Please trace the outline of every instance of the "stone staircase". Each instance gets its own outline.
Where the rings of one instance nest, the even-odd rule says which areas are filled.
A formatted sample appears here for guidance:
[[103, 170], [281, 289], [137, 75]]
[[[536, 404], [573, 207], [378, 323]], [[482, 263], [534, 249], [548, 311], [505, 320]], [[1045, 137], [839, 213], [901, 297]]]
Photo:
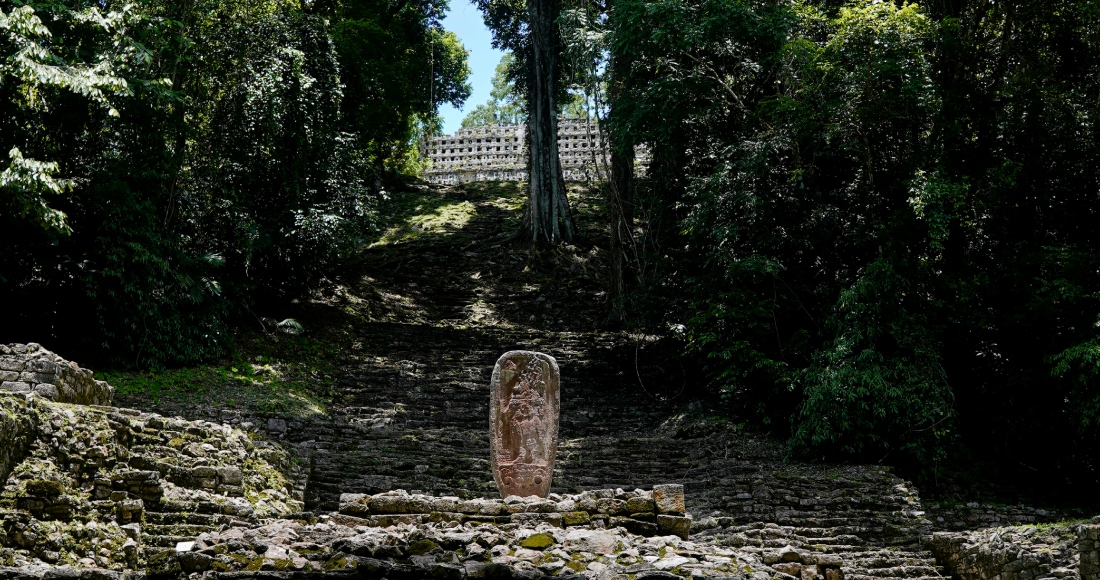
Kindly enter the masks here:
[[[215, 419], [236, 424], [249, 423], [266, 436], [282, 441], [308, 464], [307, 508], [316, 514], [337, 509], [340, 493], [377, 493], [397, 489], [467, 498], [495, 495], [488, 464], [488, 375], [498, 355], [515, 347], [547, 351], [558, 359], [563, 373], [561, 436], [553, 491], [565, 493], [602, 488], [647, 488], [656, 483], [681, 483], [686, 487], [689, 510], [696, 518], [693, 539], [757, 553], [763, 561], [800, 579], [813, 566], [838, 563], [846, 580], [942, 578], [932, 555], [919, 546], [919, 537], [930, 530], [914, 489], [881, 466], [831, 466], [786, 462], [782, 446], [763, 436], [742, 433], [725, 424], [693, 430], [675, 427], [686, 419], [677, 407], [639, 394], [627, 369], [622, 336], [584, 333], [558, 333], [543, 337], [517, 331], [489, 333], [475, 330], [381, 323], [358, 330], [367, 355], [349, 357], [342, 365], [349, 369], [330, 417], [312, 420], [211, 409], [178, 410], [194, 419]], [[233, 525], [213, 519], [194, 523], [150, 513], [147, 520], [163, 538], [149, 541], [167, 545], [200, 526]], [[782, 552], [792, 548], [798, 557]]]
[[929, 580], [943, 577], [943, 570], [930, 553], [911, 546], [886, 547], [867, 541], [851, 532], [860, 530], [851, 527], [807, 528], [758, 523], [740, 526], [725, 524], [699, 532], [692, 537], [696, 542], [705, 541], [757, 555], [763, 562], [782, 572], [801, 578], [803, 569], [823, 565], [839, 565], [845, 580], [879, 580], [887, 578], [899, 578]]
[[[480, 243], [449, 243], [441, 236], [368, 251], [344, 280], [345, 291], [360, 298], [332, 304], [366, 313], [342, 339], [353, 345], [339, 362], [342, 375], [327, 414], [304, 419], [258, 410], [176, 407], [169, 402], [125, 401], [160, 412], [242, 426], [281, 444], [298, 457], [304, 473], [306, 509], [317, 514], [337, 509], [341, 493], [373, 494], [398, 489], [466, 499], [496, 495], [488, 464], [489, 376], [497, 357], [511, 349], [535, 349], [556, 357], [562, 372], [560, 438], [553, 493], [569, 493], [602, 488], [646, 488], [659, 483], [683, 483], [698, 538], [754, 550], [810, 580], [809, 567], [840, 558], [845, 579], [932, 578], [941, 576], [929, 553], [919, 548], [919, 537], [928, 531], [915, 490], [880, 466], [831, 466], [786, 462], [783, 447], [765, 436], [745, 433], [724, 422], [704, 420], [706, 413], [678, 397], [694, 379], [676, 357], [676, 349], [647, 338], [592, 329], [602, 304], [597, 251], [566, 253], [549, 266], [523, 251], [486, 241], [499, 235], [506, 212], [457, 188], [438, 191], [457, 200], [473, 199], [478, 216], [462, 227], [461, 234]], [[201, 522], [148, 513], [156, 542], [169, 543], [192, 525], [233, 525], [213, 519]], [[581, 228], [600, 228], [578, 213]]]

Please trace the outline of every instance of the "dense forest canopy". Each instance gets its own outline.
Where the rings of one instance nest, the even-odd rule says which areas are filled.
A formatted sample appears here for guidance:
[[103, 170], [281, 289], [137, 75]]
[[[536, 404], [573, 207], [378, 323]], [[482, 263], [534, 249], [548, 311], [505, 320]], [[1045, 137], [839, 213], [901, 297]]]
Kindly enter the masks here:
[[[1100, 412], [1100, 0], [962, 0], [914, 3], [873, 0], [541, 0], [555, 15], [552, 97], [556, 108], [595, 113], [620, 159], [644, 143], [652, 157], [644, 180], [606, 183], [611, 240], [590, 240], [611, 248], [614, 324], [680, 338], [708, 376], [699, 394], [719, 395], [737, 413], [788, 439], [795, 456], [890, 462], [933, 484], [943, 475], [997, 468], [1020, 482], [1096, 485]], [[416, 136], [438, 130], [435, 107], [467, 98], [465, 50], [440, 24], [443, 1], [317, 1], [306, 3], [5, 3], [0, 14], [0, 147], [10, 152], [3, 178], [0, 304], [45, 304], [25, 311], [6, 307], [5, 335], [32, 325], [51, 324], [58, 342], [101, 353], [123, 365], [154, 366], [199, 360], [222, 351], [230, 323], [260, 303], [301, 295], [331, 273], [370, 228], [384, 175], [419, 171]], [[493, 94], [463, 125], [523, 121], [533, 81], [528, 4], [517, 0], [479, 2], [498, 45], [514, 55], [498, 71]]]
[[218, 2], [7, 2], [0, 5], [0, 147], [10, 155], [2, 179], [0, 303], [37, 306], [6, 309], [4, 333], [16, 337], [32, 328], [50, 327], [56, 346], [97, 354], [122, 365], [155, 366], [195, 361], [221, 353], [226, 346], [228, 324], [260, 302], [284, 300], [314, 287], [372, 226], [372, 210], [385, 172], [416, 170], [418, 135], [436, 128], [439, 103], [461, 104], [468, 95], [466, 52], [456, 37], [439, 26], [446, 1]]
[[1041, 481], [1054, 473], [1082, 484], [1095, 481], [1100, 391], [1100, 250], [1096, 228], [1100, 199], [1100, 3], [1088, 0], [1061, 2], [970, 0], [944, 3], [617, 0], [606, 24], [610, 53], [624, 62], [612, 129], [651, 146], [654, 158], [641, 208], [646, 222], [637, 314], [682, 330], [691, 349], [707, 357], [715, 386], [791, 436], [791, 450], [798, 454], [892, 462], [933, 479], [944, 467], [1003, 465], [1019, 480]]

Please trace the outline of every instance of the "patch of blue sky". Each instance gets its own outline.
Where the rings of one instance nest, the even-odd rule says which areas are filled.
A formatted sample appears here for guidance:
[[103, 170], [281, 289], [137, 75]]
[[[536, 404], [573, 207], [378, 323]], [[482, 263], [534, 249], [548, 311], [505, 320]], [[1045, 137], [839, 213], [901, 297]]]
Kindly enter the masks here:
[[491, 81], [496, 67], [505, 52], [492, 48], [492, 35], [484, 23], [483, 17], [477, 6], [468, 0], [451, 0], [449, 9], [443, 21], [443, 27], [455, 33], [469, 52], [469, 64], [471, 72], [469, 80], [473, 92], [460, 110], [449, 104], [440, 105], [439, 111], [443, 122], [443, 133], [452, 135], [461, 125], [462, 119], [479, 104], [489, 101], [492, 85]]

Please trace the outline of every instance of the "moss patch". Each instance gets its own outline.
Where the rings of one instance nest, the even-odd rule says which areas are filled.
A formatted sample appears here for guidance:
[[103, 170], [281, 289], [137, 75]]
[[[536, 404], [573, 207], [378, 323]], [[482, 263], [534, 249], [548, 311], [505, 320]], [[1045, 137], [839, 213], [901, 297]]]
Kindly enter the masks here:
[[521, 547], [536, 549], [543, 549], [555, 544], [554, 537], [547, 533], [537, 533], [526, 538], [520, 542]]
[[213, 406], [275, 412], [288, 416], [311, 417], [326, 415], [335, 388], [340, 347], [331, 341], [310, 336], [294, 336], [245, 330], [236, 337], [234, 353], [229, 357], [203, 365], [157, 371], [101, 371], [96, 375], [117, 388], [117, 403], [140, 407], [146, 401], [171, 403], [181, 406]]

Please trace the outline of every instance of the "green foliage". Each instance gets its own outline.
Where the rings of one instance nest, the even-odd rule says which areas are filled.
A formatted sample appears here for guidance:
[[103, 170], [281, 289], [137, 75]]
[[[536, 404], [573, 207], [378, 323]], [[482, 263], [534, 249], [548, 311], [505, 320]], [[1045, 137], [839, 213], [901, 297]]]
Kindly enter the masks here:
[[492, 86], [489, 99], [486, 103], [478, 105], [463, 119], [461, 124], [461, 128], [492, 125], [514, 125], [526, 122], [526, 104], [522, 91], [517, 90], [514, 79], [518, 75], [515, 70], [516, 60], [513, 53], [507, 51], [496, 67], [492, 81]]
[[419, 122], [435, 115], [438, 104], [447, 102], [459, 107], [469, 95], [467, 52], [454, 34], [439, 29], [439, 20], [447, 5], [445, 0], [428, 0], [394, 4], [372, 0], [355, 0], [340, 3], [332, 12], [336, 19], [332, 29], [332, 38], [338, 55], [344, 92], [341, 107], [344, 118], [355, 130], [374, 164], [379, 165], [392, 158], [401, 158], [418, 147], [415, 139]]
[[879, 460], [896, 453], [896, 460], [914, 461], [929, 465], [945, 457], [954, 415], [953, 395], [940, 360], [940, 347], [924, 313], [930, 305], [921, 303], [920, 293], [891, 265], [880, 259], [864, 269], [852, 287], [841, 292], [833, 322], [838, 328], [831, 346], [817, 353], [814, 363], [800, 372], [794, 383], [806, 397], [793, 419], [795, 427], [791, 443], [796, 452], [810, 453], [820, 450], [836, 450], [855, 458]]
[[1100, 340], [1095, 338], [1070, 347], [1050, 359], [1054, 364], [1052, 371], [1053, 376], [1068, 380], [1071, 386], [1067, 400], [1070, 413], [1080, 432], [1090, 434], [1100, 433], [1100, 391], [1097, 387], [1100, 382]]
[[[121, 61], [132, 45], [121, 31], [130, 15], [128, 7], [102, 15], [96, 6], [78, 10], [46, 10], [53, 22], [91, 36], [90, 49], [82, 53], [52, 39], [50, 29], [44, 25], [39, 12], [32, 5], [20, 5], [6, 12], [0, 7], [0, 53], [6, 56], [0, 66], [1, 106], [9, 112], [10, 118], [4, 125], [14, 135], [21, 120], [34, 127], [33, 118], [51, 111], [50, 95], [60, 93], [79, 95], [100, 106], [110, 107], [109, 95], [129, 93], [126, 81], [118, 75]], [[7, 212], [31, 221], [56, 234], [67, 234], [69, 230], [65, 213], [50, 206], [47, 199], [72, 188], [72, 181], [55, 177], [60, 168], [57, 161], [40, 161], [25, 157], [17, 145], [9, 151], [10, 164], [0, 175], [0, 186]], [[109, 112], [118, 115], [112, 107]]]
[[384, 170], [414, 171], [418, 167], [416, 140], [436, 123], [435, 108], [440, 101], [459, 103], [468, 94], [466, 52], [454, 35], [439, 28], [441, 4], [303, 3], [282, 0], [178, 3], [157, 1], [141, 3], [27, 4], [0, 11], [0, 147], [11, 155], [0, 177], [0, 282], [0, 302], [20, 305], [1, 331], [10, 340], [35, 340], [88, 360], [98, 357], [116, 365], [145, 368], [194, 363], [226, 352], [233, 322], [272, 311], [320, 285], [375, 228], [376, 203]]
[[[682, 328], [691, 349], [704, 356], [715, 390], [765, 423], [791, 425], [791, 451], [808, 456], [898, 461], [915, 476], [979, 449], [988, 466], [1042, 465], [1081, 485], [1099, 478], [1093, 450], [1099, 433], [1094, 319], [1100, 308], [1100, 240], [1090, 223], [1100, 211], [1100, 141], [1097, 136], [1100, 13], [1092, 1], [924, 4], [865, 1], [822, 3], [757, 0], [616, 0], [607, 45], [624, 66], [623, 90], [612, 98], [613, 131], [648, 146], [653, 157], [637, 210], [646, 225], [640, 246], [641, 290], [633, 299], [651, 326]], [[1051, 453], [1052, 440], [1067, 441]]]
[[314, 416], [326, 413], [336, 379], [335, 361], [338, 355], [336, 344], [302, 335], [285, 336], [281, 339], [263, 334], [246, 332], [237, 337], [233, 354], [207, 363], [158, 371], [113, 371], [97, 373], [98, 377], [115, 386], [120, 394], [128, 397], [145, 398], [162, 404], [168, 402], [185, 405], [202, 405], [214, 402], [227, 407], [288, 414], [296, 416]]
[[24, 158], [19, 148], [12, 148], [9, 154], [11, 160], [10, 164], [0, 175], [0, 191], [4, 191], [9, 197], [5, 200], [11, 205], [10, 210], [21, 218], [29, 219], [39, 224], [42, 228], [63, 234], [71, 231], [67, 223], [65, 213], [47, 206], [45, 195], [58, 195], [71, 188], [71, 182], [54, 178], [59, 169], [57, 162], [42, 162]]

